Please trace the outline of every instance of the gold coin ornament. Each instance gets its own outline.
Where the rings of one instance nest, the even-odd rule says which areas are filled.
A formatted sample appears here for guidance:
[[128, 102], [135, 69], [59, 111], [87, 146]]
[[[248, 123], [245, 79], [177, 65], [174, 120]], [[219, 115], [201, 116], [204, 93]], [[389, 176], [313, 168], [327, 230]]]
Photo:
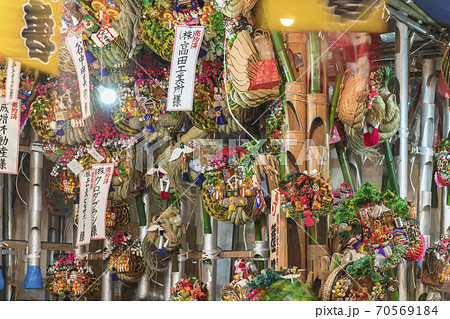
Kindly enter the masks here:
[[71, 252], [55, 255], [54, 263], [47, 268], [47, 273], [48, 277], [47, 282], [47, 291], [53, 296], [57, 297], [61, 300], [66, 301], [77, 300], [81, 298], [92, 296], [99, 292], [100, 284], [90, 265], [87, 264], [86, 261], [81, 260]]

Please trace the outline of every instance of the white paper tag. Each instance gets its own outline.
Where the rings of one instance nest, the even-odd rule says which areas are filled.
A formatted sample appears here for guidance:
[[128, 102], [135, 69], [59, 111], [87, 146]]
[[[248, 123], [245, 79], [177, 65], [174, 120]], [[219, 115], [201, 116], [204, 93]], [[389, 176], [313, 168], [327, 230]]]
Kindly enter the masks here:
[[77, 73], [79, 85], [80, 99], [82, 115], [82, 119], [86, 119], [91, 116], [90, 103], [90, 84], [88, 66], [81, 33], [76, 35], [66, 38], [66, 43], [71, 54]]
[[100, 163], [104, 161], [104, 157], [100, 154], [93, 148], [89, 148], [91, 149], [88, 149], [88, 153], [98, 162]]
[[114, 163], [110, 163], [108, 164], [95, 164], [92, 166], [95, 171], [95, 174], [93, 186], [93, 191], [91, 207], [92, 214], [92, 218], [91, 239], [105, 239], [105, 219], [108, 200], [109, 189], [114, 169]]
[[67, 166], [75, 175], [79, 175], [84, 169], [82, 165], [75, 159], [72, 160], [72, 161], [67, 164]]
[[5, 103], [5, 98], [0, 98], [0, 173], [9, 174], [17, 174], [18, 168], [19, 148], [20, 114], [19, 103], [16, 101], [12, 103]]
[[20, 82], [21, 63], [10, 58], [8, 58], [7, 75], [6, 84], [6, 88], [5, 103], [10, 103], [18, 100], [18, 96]]
[[193, 109], [194, 82], [196, 65], [199, 52], [202, 42], [204, 31], [204, 26], [193, 26], [191, 27], [179, 25], [175, 27], [175, 36], [169, 81], [168, 95], [166, 111], [189, 111]]
[[118, 35], [118, 32], [113, 28], [109, 26], [107, 27], [101, 28], [99, 31], [91, 36], [92, 41], [99, 47], [102, 47], [109, 44], [110, 43], [115, 40]]

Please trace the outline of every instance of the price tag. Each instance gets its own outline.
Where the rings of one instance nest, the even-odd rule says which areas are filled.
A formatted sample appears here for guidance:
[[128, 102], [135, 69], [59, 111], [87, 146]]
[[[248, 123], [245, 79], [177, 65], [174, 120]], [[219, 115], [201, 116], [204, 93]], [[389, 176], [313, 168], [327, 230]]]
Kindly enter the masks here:
[[75, 175], [79, 175], [84, 169], [82, 165], [75, 159], [72, 160], [72, 161], [67, 164], [67, 166]]

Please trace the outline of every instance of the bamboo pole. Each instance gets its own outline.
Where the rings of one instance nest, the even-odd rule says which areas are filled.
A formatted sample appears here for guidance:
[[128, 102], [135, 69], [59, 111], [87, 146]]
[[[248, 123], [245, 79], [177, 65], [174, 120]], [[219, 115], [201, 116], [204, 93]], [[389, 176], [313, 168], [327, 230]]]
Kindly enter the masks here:
[[420, 10], [421, 12], [416, 11], [415, 8], [413, 8], [409, 5], [400, 0], [388, 0], [389, 5], [402, 12], [418, 20], [420, 20], [424, 21], [428, 23], [432, 23], [434, 21], [424, 14], [422, 10]]

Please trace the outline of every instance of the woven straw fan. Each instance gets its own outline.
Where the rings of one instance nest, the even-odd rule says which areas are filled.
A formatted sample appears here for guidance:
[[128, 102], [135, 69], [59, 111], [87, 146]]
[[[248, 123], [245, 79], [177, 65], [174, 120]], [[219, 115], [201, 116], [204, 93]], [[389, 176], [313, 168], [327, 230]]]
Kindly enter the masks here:
[[260, 61], [260, 59], [256, 49], [253, 43], [250, 35], [247, 31], [243, 30], [237, 36], [230, 51], [230, 58], [229, 60], [230, 64], [229, 69], [234, 88], [239, 92], [246, 92], [250, 85], [250, 78], [248, 70], [248, 65], [252, 62]]

